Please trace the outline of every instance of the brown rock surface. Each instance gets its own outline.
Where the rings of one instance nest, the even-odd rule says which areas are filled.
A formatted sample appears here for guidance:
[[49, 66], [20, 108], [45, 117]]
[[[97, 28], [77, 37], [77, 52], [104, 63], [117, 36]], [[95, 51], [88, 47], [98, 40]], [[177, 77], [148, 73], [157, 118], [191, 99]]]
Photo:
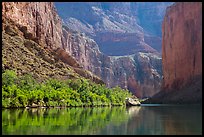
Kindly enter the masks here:
[[61, 21], [54, 7], [54, 3], [50, 2], [3, 2], [2, 5], [2, 15], [13, 20], [14, 22], [24, 26], [23, 30], [30, 32], [28, 34], [27, 32], [27, 37], [33, 36], [38, 38], [38, 42], [37, 43], [44, 45], [49, 48], [55, 48], [60, 46], [61, 45], [62, 27]]
[[177, 88], [184, 86], [190, 79], [197, 75], [202, 75], [202, 3], [190, 2], [184, 3], [180, 2], [182, 3], [177, 3], [167, 8], [167, 12], [163, 24], [162, 55], [163, 72], [164, 78], [164, 88], [175, 88], [176, 81], [180, 82]]
[[61, 48], [57, 48], [54, 52], [55, 52], [57, 58], [60, 59], [65, 63], [70, 65], [70, 66], [79, 68], [80, 66], [80, 65], [71, 55]]
[[164, 77], [163, 82], [163, 86], [161, 91], [150, 99], [144, 102], [149, 103], [202, 103], [202, 2], [179, 2], [167, 8], [167, 11], [163, 22], [162, 35], [163, 36], [162, 43], [162, 55], [163, 75]]
[[[146, 43], [146, 41], [144, 41], [144, 34], [140, 33], [118, 33], [107, 32], [103, 33], [98, 33], [94, 38], [98, 45], [100, 45], [100, 49], [104, 54], [112, 56], [118, 56], [129, 55], [134, 54], [140, 51], [141, 52], [149, 52], [153, 53], [158, 54], [158, 51], [153, 48]], [[154, 44], [158, 44], [158, 46], [162, 46], [161, 45], [157, 43]]]

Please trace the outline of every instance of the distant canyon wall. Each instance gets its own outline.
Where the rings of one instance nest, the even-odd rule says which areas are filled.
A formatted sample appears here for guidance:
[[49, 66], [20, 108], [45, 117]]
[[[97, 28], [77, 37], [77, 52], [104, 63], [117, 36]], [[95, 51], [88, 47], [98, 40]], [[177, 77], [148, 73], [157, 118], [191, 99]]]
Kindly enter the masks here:
[[172, 4], [172, 2], [110, 2], [55, 2], [56, 7], [59, 14], [62, 18], [64, 24], [76, 31], [84, 32], [85, 33], [96, 41], [100, 49], [104, 54], [114, 56], [130, 55], [139, 51], [145, 52], [149, 52], [153, 53], [157, 52], [161, 53], [161, 26], [163, 17], [167, 6]]
[[119, 86], [125, 89], [129, 90], [138, 97], [149, 97], [153, 95], [158, 92], [161, 86], [162, 72], [161, 67], [162, 69], [161, 62], [161, 57], [152, 53], [145, 53], [139, 52], [135, 54], [124, 56], [108, 56], [100, 52], [99, 48], [96, 42], [88, 37], [84, 34], [70, 29], [64, 25], [63, 30], [63, 35], [64, 35], [62, 44], [64, 49], [78, 61], [83, 67], [83, 68], [92, 72], [101, 78], [106, 84], [109, 87]]
[[[143, 3], [143, 8], [139, 9], [139, 4], [135, 3], [134, 4], [126, 2], [118, 3], [106, 2], [108, 3], [82, 3], [84, 2], [77, 3], [71, 2], [73, 3], [56, 3], [57, 10], [62, 18], [65, 25], [63, 31], [64, 38], [62, 43], [64, 49], [77, 59], [78, 62], [86, 69], [101, 77], [108, 87], [120, 86], [121, 87], [129, 90], [138, 97], [149, 97], [158, 92], [161, 86], [162, 75], [161, 66], [161, 57], [158, 52], [161, 50], [160, 43], [162, 38], [148, 34], [144, 34], [143, 29], [139, 26], [135, 16], [140, 16], [136, 14], [147, 9], [152, 14], [154, 14], [151, 19], [152, 24], [156, 20], [161, 23], [162, 12], [169, 3], [164, 3], [160, 6], [156, 3], [147, 4]], [[158, 14], [155, 10], [162, 7]], [[146, 12], [145, 17], [150, 16]], [[155, 8], [150, 8], [152, 4]], [[158, 16], [155, 20], [153, 16]], [[147, 40], [149, 44], [147, 44], [145, 40]], [[145, 28], [149, 27], [146, 24]], [[154, 27], [151, 30], [158, 28]], [[153, 49], [150, 45], [153, 45]], [[143, 53], [145, 52], [151, 52], [149, 53]]]

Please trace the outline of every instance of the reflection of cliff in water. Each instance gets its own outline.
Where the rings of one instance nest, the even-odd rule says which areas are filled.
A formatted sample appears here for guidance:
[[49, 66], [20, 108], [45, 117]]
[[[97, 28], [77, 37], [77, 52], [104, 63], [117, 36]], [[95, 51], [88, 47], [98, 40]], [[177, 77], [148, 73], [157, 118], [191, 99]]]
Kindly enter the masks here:
[[[149, 107], [148, 109], [156, 114], [160, 116], [160, 120], [162, 123], [164, 133], [169, 135], [172, 134], [195, 134], [202, 133], [202, 106], [198, 105], [189, 105], [187, 106], [183, 105], [179, 105], [177, 106], [171, 106], [157, 107], [153, 107], [155, 108]], [[184, 126], [185, 124], [185, 128]]]
[[202, 134], [202, 108], [197, 106], [191, 106], [193, 107], [187, 106], [148, 106], [137, 106], [133, 107], [127, 108], [127, 112], [129, 116], [128, 120], [123, 122], [122, 124], [117, 126], [111, 125], [108, 126], [99, 133], [105, 134], [109, 134], [114, 135], [112, 134], [123, 135], [179, 135], [198, 134]]
[[130, 134], [138, 133], [138, 134], [142, 133], [149, 134], [164, 134], [168, 135], [173, 134], [195, 134], [202, 133], [202, 108], [198, 106], [153, 106], [151, 107], [141, 107], [141, 108], [138, 114], [132, 117], [128, 122], [127, 132]]

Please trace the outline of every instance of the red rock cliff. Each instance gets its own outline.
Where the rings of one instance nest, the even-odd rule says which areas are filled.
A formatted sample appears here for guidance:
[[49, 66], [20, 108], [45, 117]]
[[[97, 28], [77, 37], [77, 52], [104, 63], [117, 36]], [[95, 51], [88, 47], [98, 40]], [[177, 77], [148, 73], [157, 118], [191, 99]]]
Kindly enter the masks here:
[[163, 83], [162, 90], [151, 98], [145, 101], [144, 103], [172, 103], [181, 104], [198, 103], [198, 104], [202, 103], [202, 2], [178, 2], [167, 8], [166, 14], [164, 18], [162, 29], [162, 51], [163, 79]]
[[38, 38], [38, 43], [42, 44], [40, 45], [45, 45], [50, 48], [55, 48], [61, 46], [62, 26], [61, 21], [54, 7], [54, 3], [50, 2], [3, 2], [2, 5], [2, 14], [6, 17], [11, 19], [20, 25], [25, 26], [27, 27], [27, 31], [31, 33], [33, 36]]
[[202, 74], [202, 3], [196, 2], [181, 2], [173, 5], [167, 8], [166, 15], [163, 22], [162, 31], [162, 60], [163, 68], [164, 84], [164, 88], [168, 89], [171, 88], [179, 88], [185, 85], [191, 79], [195, 76]]

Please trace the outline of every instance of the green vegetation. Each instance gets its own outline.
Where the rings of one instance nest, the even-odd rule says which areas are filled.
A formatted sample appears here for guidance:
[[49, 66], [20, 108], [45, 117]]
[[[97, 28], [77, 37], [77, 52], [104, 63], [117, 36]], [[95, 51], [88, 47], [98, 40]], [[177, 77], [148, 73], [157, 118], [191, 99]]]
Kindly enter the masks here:
[[81, 78], [79, 79], [72, 79], [64, 80], [60, 81], [55, 79], [49, 79], [41, 83], [36, 81], [30, 74], [26, 74], [21, 76], [17, 76], [13, 70], [5, 70], [2, 74], [2, 107], [8, 108], [15, 107], [21, 107], [32, 106], [30, 107], [39, 106], [54, 107], [58, 106], [62, 107], [77, 106], [97, 106], [120, 105], [125, 105], [125, 98], [133, 95], [126, 90], [124, 90], [118, 87], [112, 88], [111, 89], [107, 88], [103, 85], [96, 84], [86, 79]]

